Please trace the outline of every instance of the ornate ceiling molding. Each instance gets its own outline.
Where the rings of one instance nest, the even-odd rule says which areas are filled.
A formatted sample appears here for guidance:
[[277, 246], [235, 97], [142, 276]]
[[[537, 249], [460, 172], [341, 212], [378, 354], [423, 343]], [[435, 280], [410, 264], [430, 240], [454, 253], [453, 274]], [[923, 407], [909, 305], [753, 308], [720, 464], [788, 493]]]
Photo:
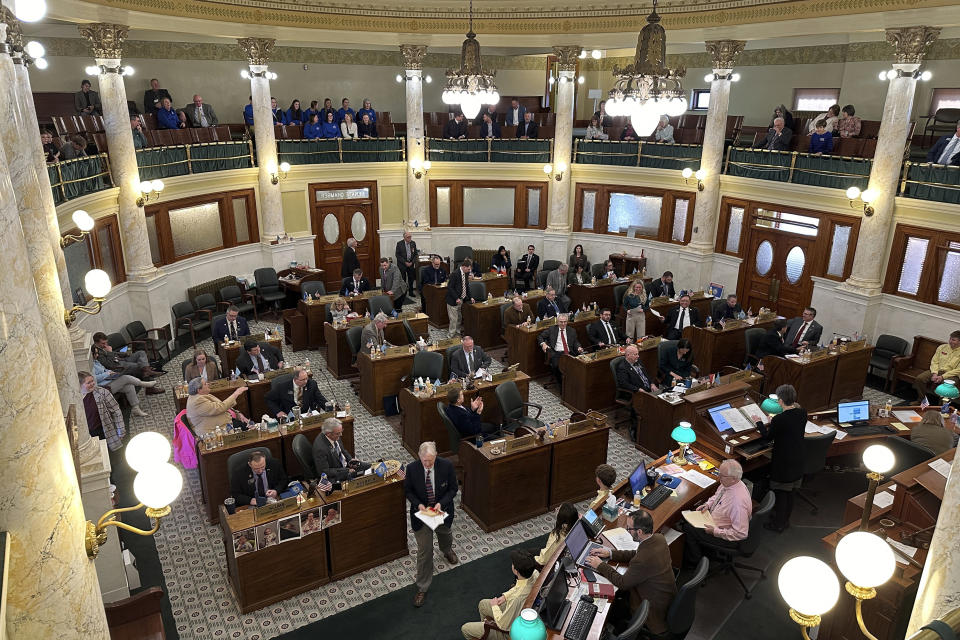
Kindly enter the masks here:
[[941, 29], [925, 26], [910, 27], [886, 30], [886, 41], [895, 48], [895, 62], [901, 64], [921, 64], [928, 49], [938, 37]]
[[705, 42], [705, 46], [712, 59], [712, 65], [713, 69], [731, 70], [735, 67], [737, 57], [744, 49], [746, 42], [737, 40], [723, 40], [721, 41], [709, 41]]
[[109, 23], [92, 23], [84, 25], [78, 25], [78, 29], [81, 35], [87, 42], [95, 59], [111, 59], [118, 60], [122, 58], [123, 45], [130, 28], [124, 25]]
[[247, 38], [241, 38], [237, 40], [239, 46], [246, 55], [250, 65], [267, 65], [270, 60], [270, 56], [276, 42], [274, 39], [249, 37]]
[[408, 70], [422, 70], [424, 58], [426, 57], [427, 45], [420, 45], [400, 44], [400, 51], [403, 61], [404, 68]]

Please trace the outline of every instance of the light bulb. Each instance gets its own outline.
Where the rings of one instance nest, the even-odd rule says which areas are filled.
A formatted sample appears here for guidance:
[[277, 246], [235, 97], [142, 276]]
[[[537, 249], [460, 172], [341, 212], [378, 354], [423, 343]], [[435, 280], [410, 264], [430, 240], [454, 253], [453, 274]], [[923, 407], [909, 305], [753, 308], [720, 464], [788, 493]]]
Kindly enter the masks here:
[[467, 118], [474, 119], [478, 114], [480, 110], [481, 104], [480, 100], [475, 96], [467, 94], [461, 100], [461, 110]]
[[552, 85], [554, 84], [555, 80], [556, 79], [552, 76], [550, 76], [549, 79], [549, 84]]
[[432, 76], [428, 75], [425, 78], [425, 82], [429, 84], [430, 83], [432, 83]]
[[868, 204], [876, 199], [876, 191], [869, 189], [862, 191], [861, 196], [862, 201]]
[[561, 76], [560, 79], [560, 83], [563, 84], [567, 83], [567, 79], [565, 76]]
[[36, 22], [44, 17], [47, 9], [46, 0], [15, 0], [14, 5], [14, 13], [16, 18], [24, 22]]
[[702, 181], [706, 176], [706, 170], [701, 168], [696, 171], [694, 175], [698, 181]]
[[856, 186], [852, 186], [846, 189], [846, 195], [849, 200], [855, 200], [859, 198], [861, 194], [861, 190]]
[[631, 118], [631, 122], [637, 134], [644, 137], [651, 135], [659, 122], [660, 115], [655, 110], [643, 108], [638, 112], [635, 111]]
[[423, 168], [423, 163], [420, 159], [416, 159], [411, 161], [411, 168], [415, 171], [419, 171]]
[[681, 174], [684, 179], [688, 179], [692, 176], [694, 172], [691, 168], [687, 167], [682, 170]]
[[740, 81], [741, 75], [738, 73], [733, 73], [731, 77], [731, 81], [736, 82]]
[[125, 458], [129, 466], [136, 471], [140, 472], [154, 466], [168, 462], [171, 454], [171, 446], [169, 441], [159, 432], [147, 431], [142, 432], [131, 438], [126, 447]]
[[281, 173], [286, 173], [290, 171], [290, 164], [287, 162], [283, 162], [279, 165], [279, 169]]
[[243, 79], [249, 79], [250, 77], [248, 70], [244, 69], [242, 70], [241, 70], [240, 74]]
[[709, 73], [704, 76], [704, 81], [708, 83], [712, 82], [715, 78], [714, 74], [713, 73]]
[[667, 104], [667, 114], [674, 117], [682, 115], [686, 111], [687, 107], [685, 99], [681, 97], [675, 97]]
[[93, 65], [85, 67], [85, 73], [88, 75], [99, 75], [99, 67], [95, 65]]
[[864, 464], [870, 471], [882, 474], [892, 469], [895, 463], [895, 458], [891, 450], [887, 446], [876, 444], [868, 447], [864, 450], [862, 459]]
[[929, 81], [932, 77], [932, 72], [928, 70], [925, 70], [920, 76], [920, 80], [925, 81]]
[[108, 294], [112, 287], [109, 276], [105, 271], [98, 269], [92, 269], [85, 274], [84, 279], [84, 284], [87, 291], [93, 298], [105, 298]]
[[93, 229], [94, 225], [94, 221], [90, 215], [86, 211], [78, 209], [72, 215], [72, 219], [73, 221], [81, 231], [89, 231]]
[[140, 183], [139, 188], [142, 194], [150, 194], [153, 190], [153, 183], [148, 180]]
[[134, 480], [133, 486], [134, 492], [138, 500], [149, 508], [162, 509], [174, 501], [182, 489], [183, 478], [179, 470], [169, 463], [163, 463], [147, 469], [138, 473]]
[[602, 54], [600, 50], [592, 50], [591, 55], [592, 59], [600, 59]]
[[425, 160], [422, 166], [425, 171], [429, 171], [432, 165], [431, 161], [427, 160]]
[[778, 587], [781, 595], [791, 609], [805, 616], [819, 616], [830, 610], [837, 601], [840, 591], [839, 582], [833, 570], [821, 560], [808, 556], [799, 556], [791, 559], [784, 564], [778, 576]]
[[556, 170], [558, 173], [562, 173], [566, 171], [567, 167], [565, 163], [561, 161], [556, 164]]
[[153, 191], [160, 192], [164, 191], [165, 185], [162, 180], [158, 179], [152, 182]]
[[122, 75], [125, 76], [132, 76], [134, 73], [134, 68], [128, 65], [123, 67], [122, 71]]
[[395, 79], [397, 83], [402, 83], [403, 81], [403, 77], [400, 75], [402, 74], [397, 74], [395, 78]]
[[582, 59], [586, 58], [587, 54], [586, 50], [581, 50], [580, 55], [579, 53], [579, 58]]
[[880, 81], [884, 81], [887, 79], [886, 76], [886, 71], [881, 71], [878, 76]]
[[551, 164], [545, 164], [543, 167], [543, 172], [548, 175], [551, 173], [553, 169]]
[[46, 59], [41, 57], [34, 60], [34, 64], [38, 70], [44, 70], [48, 68], [49, 64]]
[[29, 41], [25, 46], [25, 51], [30, 57], [35, 59], [43, 57], [45, 54], [45, 50], [43, 46], [39, 42], [35, 41]]
[[885, 540], [874, 534], [862, 531], [857, 531], [845, 535], [836, 546], [836, 558], [838, 570], [854, 585], [866, 589], [877, 587], [888, 581], [893, 574], [896, 564], [893, 550]]
[[895, 69], [891, 69], [889, 70], [888, 70], [886, 75], [888, 80], [892, 80], [896, 78], [898, 74], [896, 70]]

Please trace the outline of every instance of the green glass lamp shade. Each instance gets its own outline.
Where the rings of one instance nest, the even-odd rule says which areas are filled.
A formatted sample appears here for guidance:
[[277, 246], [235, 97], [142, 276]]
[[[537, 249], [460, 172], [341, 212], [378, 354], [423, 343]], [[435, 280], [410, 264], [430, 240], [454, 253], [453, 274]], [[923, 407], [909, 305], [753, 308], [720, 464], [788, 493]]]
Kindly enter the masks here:
[[545, 625], [538, 616], [537, 612], [533, 609], [528, 608], [522, 610], [520, 614], [512, 623], [509, 630], [509, 636], [510, 640], [546, 640], [547, 636], [547, 631]]
[[696, 434], [689, 422], [680, 422], [680, 424], [672, 430], [670, 438], [679, 444], [690, 444], [696, 442]]
[[935, 392], [940, 397], [952, 400], [960, 397], [960, 390], [958, 390], [956, 384], [952, 381], [946, 381], [946, 380], [936, 387]]
[[778, 401], [778, 398], [776, 394], [770, 394], [762, 403], [760, 408], [766, 413], [772, 415], [780, 414], [783, 410]]

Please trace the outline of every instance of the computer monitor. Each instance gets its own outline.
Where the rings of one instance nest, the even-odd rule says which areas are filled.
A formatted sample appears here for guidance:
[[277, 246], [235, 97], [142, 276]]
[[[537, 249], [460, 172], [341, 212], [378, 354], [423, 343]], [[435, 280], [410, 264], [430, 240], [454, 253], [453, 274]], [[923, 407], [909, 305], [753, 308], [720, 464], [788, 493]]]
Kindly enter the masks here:
[[554, 629], [562, 628], [563, 620], [559, 619], [562, 613], [566, 609], [565, 605], [567, 600], [568, 588], [565, 572], [561, 566], [555, 573], [545, 592], [538, 612], [547, 627]]
[[708, 409], [708, 412], [715, 425], [720, 432], [724, 432], [733, 428], [731, 424], [719, 413], [732, 407], [728, 402]]
[[870, 412], [869, 401], [864, 400], [862, 401], [850, 402], [838, 404], [838, 421], [844, 423], [869, 420], [870, 416]]
[[589, 542], [588, 533], [579, 520], [572, 528], [565, 540], [565, 545], [567, 550], [574, 561], [577, 561], [586, 546]]
[[642, 460], [629, 478], [631, 487], [632, 494], [636, 494], [637, 491], [641, 491], [648, 485], [648, 478], [645, 464]]

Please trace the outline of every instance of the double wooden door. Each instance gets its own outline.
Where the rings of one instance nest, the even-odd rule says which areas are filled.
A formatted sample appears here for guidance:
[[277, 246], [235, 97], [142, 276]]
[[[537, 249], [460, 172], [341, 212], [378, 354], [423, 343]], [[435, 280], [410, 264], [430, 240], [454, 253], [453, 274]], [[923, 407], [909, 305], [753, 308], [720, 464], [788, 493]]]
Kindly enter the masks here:
[[742, 273], [743, 291], [741, 303], [744, 310], [752, 309], [756, 315], [761, 307], [766, 307], [787, 318], [800, 316], [805, 306], [809, 305], [812, 295], [812, 280], [810, 276], [815, 254], [816, 237], [806, 236], [776, 229], [763, 229], [755, 227], [751, 230], [749, 247]]
[[343, 253], [348, 239], [352, 237], [357, 240], [356, 252], [365, 276], [373, 286], [377, 277], [377, 262], [379, 258], [378, 217], [376, 194], [376, 183], [362, 183], [310, 185], [311, 207], [311, 228], [315, 238], [315, 257], [317, 266], [325, 270], [324, 283], [329, 294], [339, 290], [342, 281], [341, 272]]

